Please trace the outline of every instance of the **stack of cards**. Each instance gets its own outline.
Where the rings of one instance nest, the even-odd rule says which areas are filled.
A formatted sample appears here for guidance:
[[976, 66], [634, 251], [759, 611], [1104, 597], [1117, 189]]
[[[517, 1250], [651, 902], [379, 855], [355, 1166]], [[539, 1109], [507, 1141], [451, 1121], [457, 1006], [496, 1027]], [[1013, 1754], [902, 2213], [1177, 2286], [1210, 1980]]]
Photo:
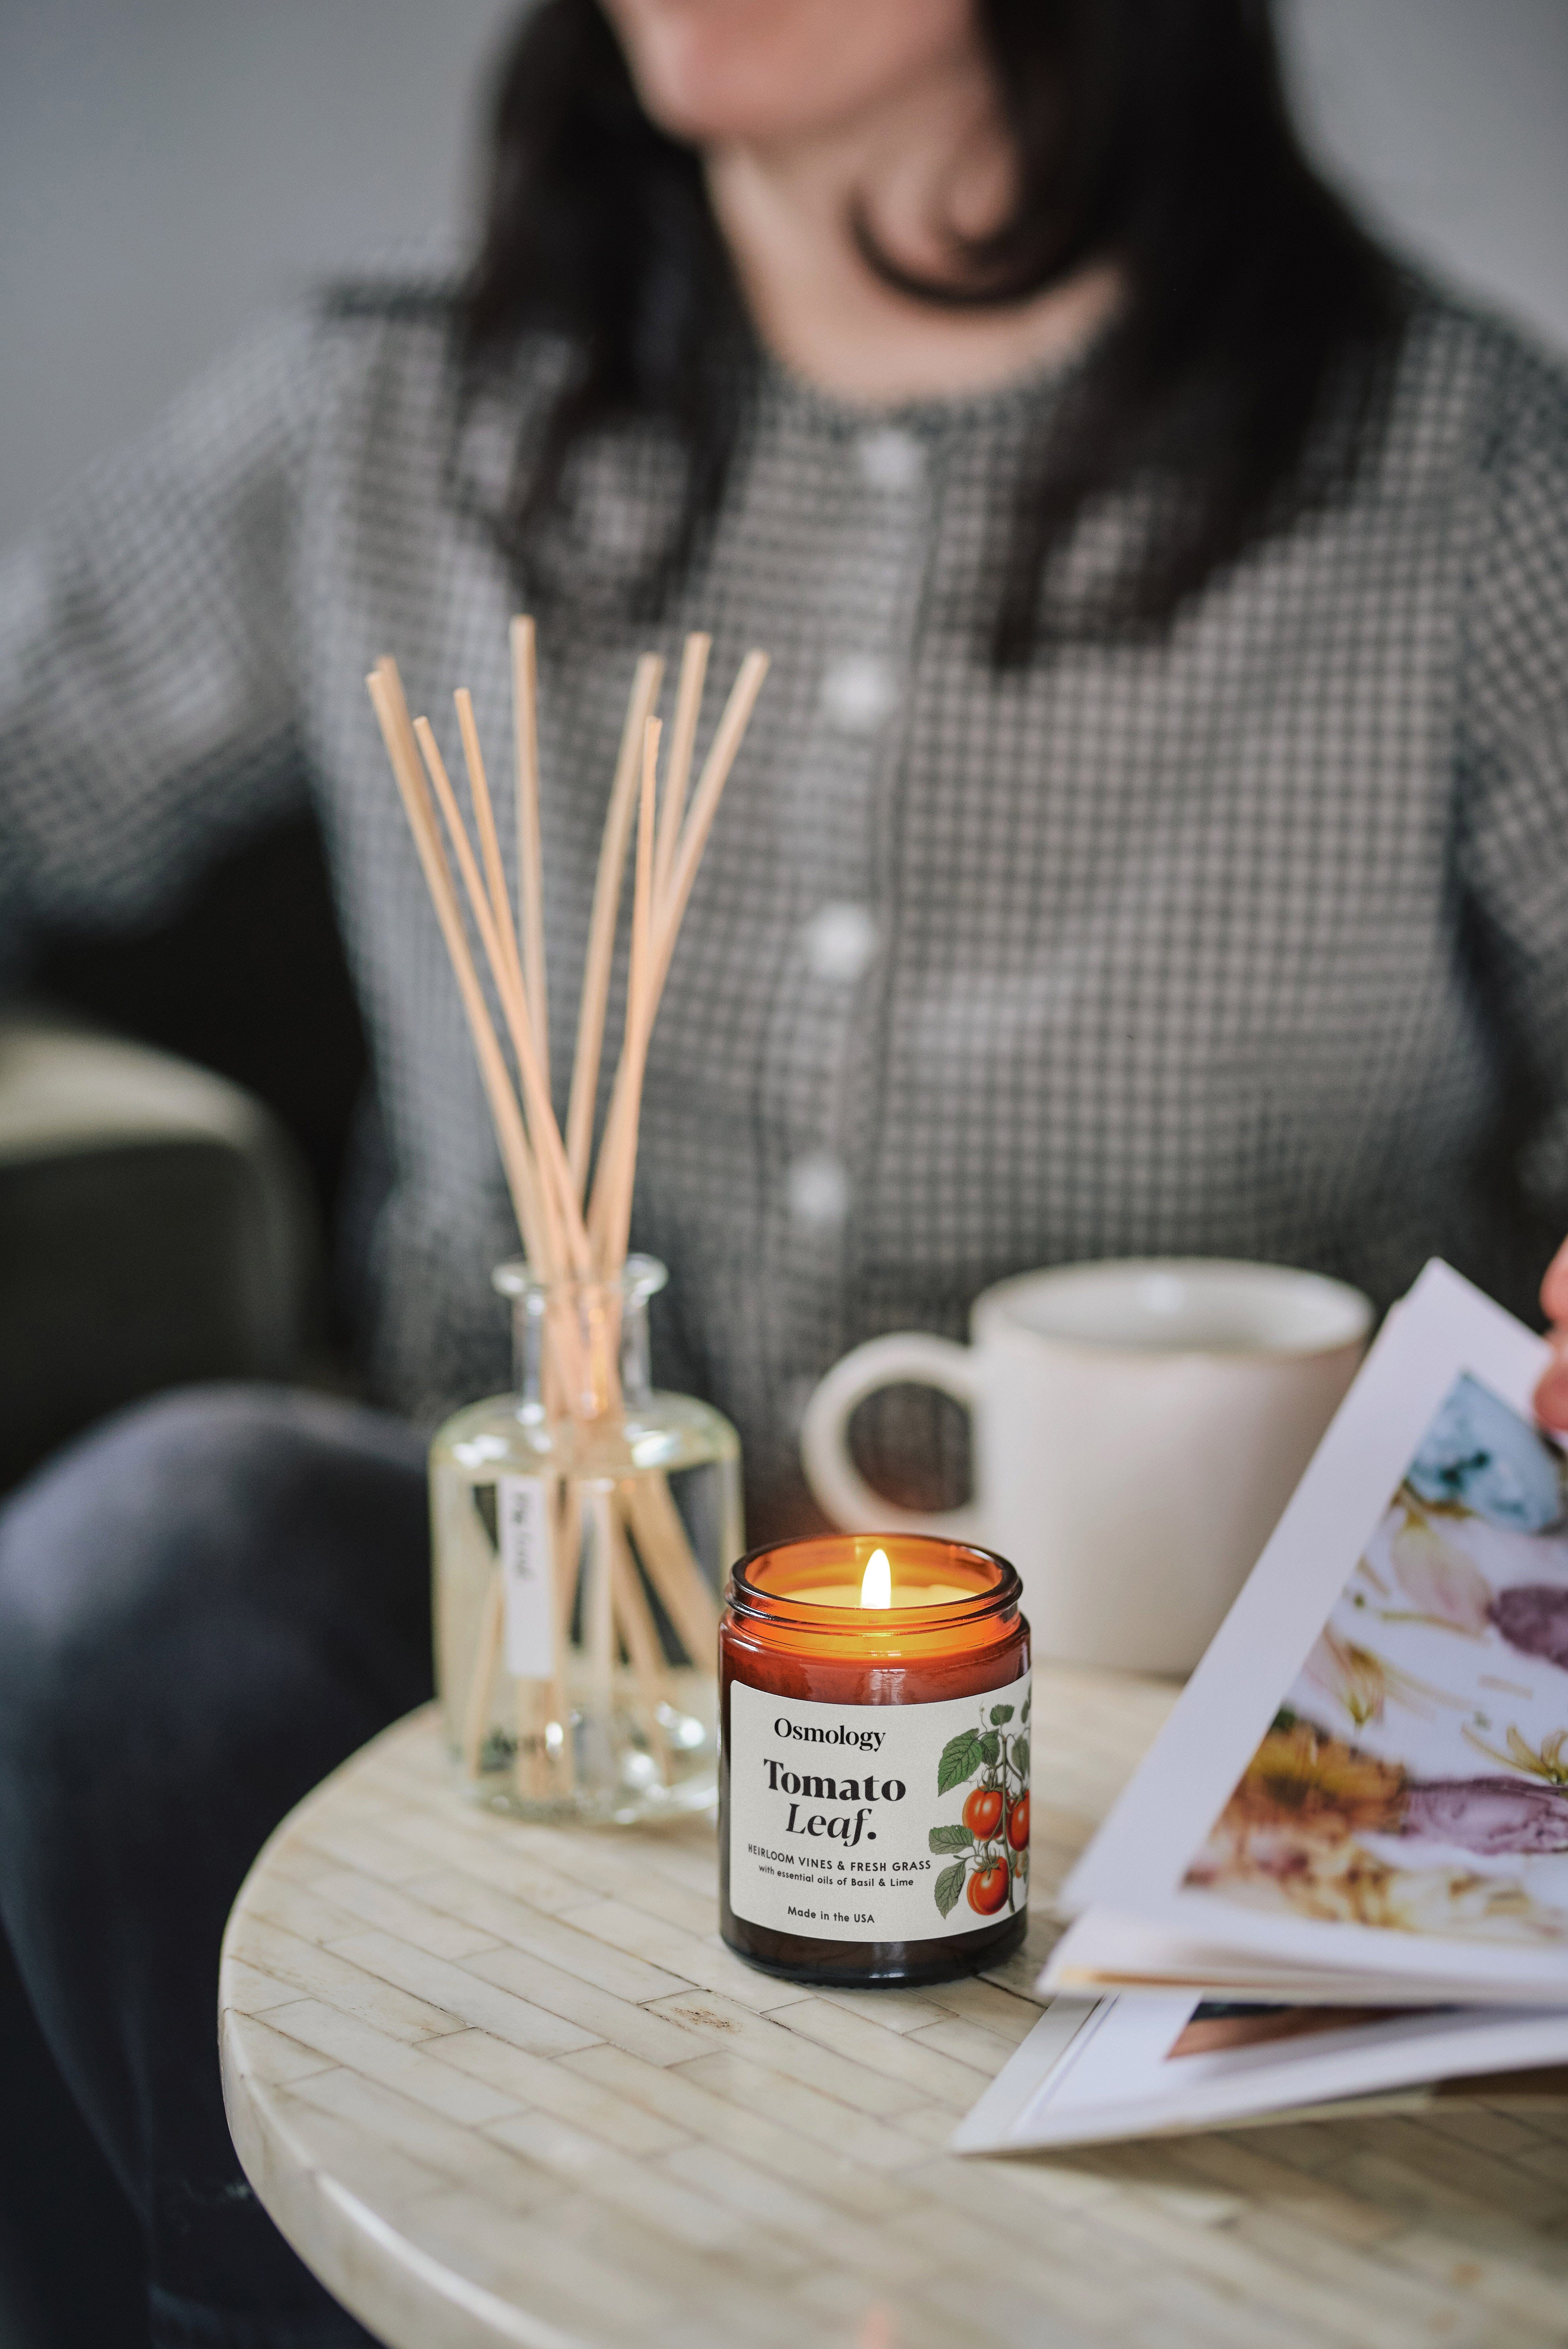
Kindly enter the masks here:
[[1213, 2125], [1568, 2062], [1568, 1462], [1532, 1421], [1529, 1400], [1547, 1357], [1543, 1343], [1447, 1268], [1434, 1263], [1390, 1318], [1242, 1594], [1116, 1810], [1060, 1893], [1070, 1924], [1041, 1981], [1057, 2000], [954, 2140], [963, 2149], [1056, 2144]]

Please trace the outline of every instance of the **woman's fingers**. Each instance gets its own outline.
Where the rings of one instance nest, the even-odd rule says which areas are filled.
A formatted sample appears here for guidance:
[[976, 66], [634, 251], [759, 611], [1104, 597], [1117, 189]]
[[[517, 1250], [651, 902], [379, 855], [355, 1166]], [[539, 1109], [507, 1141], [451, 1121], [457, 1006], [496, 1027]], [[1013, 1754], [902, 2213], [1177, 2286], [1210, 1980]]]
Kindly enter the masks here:
[[1535, 1392], [1534, 1407], [1538, 1417], [1543, 1425], [1561, 1433], [1568, 1433], [1568, 1365], [1554, 1364], [1542, 1379]]
[[1553, 1324], [1568, 1324], [1568, 1240], [1565, 1240], [1552, 1261], [1543, 1278], [1541, 1293], [1542, 1309], [1547, 1319]]
[[1548, 1333], [1553, 1359], [1537, 1386], [1533, 1402], [1538, 1416], [1546, 1426], [1568, 1433], [1568, 1241], [1564, 1242], [1553, 1257], [1542, 1283], [1541, 1299], [1542, 1309], [1553, 1327]]
[[1547, 1334], [1553, 1351], [1553, 1360], [1535, 1390], [1534, 1405], [1538, 1416], [1544, 1424], [1563, 1433], [1568, 1433], [1568, 1329], [1559, 1327]]

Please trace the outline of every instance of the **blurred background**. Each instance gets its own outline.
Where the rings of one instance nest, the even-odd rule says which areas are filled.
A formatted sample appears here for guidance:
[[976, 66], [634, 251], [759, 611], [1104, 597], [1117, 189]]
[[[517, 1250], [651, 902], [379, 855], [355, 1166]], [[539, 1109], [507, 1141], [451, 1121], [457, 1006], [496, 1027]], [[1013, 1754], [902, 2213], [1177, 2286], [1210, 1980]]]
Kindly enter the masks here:
[[[338, 1375], [348, 1307], [323, 1275], [350, 1144], [374, 1166], [374, 1112], [316, 836], [303, 823], [246, 849], [155, 932], [130, 939], [60, 940], [39, 968], [7, 971], [0, 938], [0, 1492], [53, 1444], [118, 1402], [192, 1375]], [[138, 429], [255, 316], [330, 274], [460, 255], [484, 67], [514, 8], [487, 0], [4, 0], [0, 40], [0, 547], [17, 540], [93, 457]], [[1568, 0], [1281, 0], [1281, 21], [1308, 138], [1372, 219], [1404, 249], [1568, 349]], [[130, 2219], [59, 2092], [0, 1947], [0, 2349], [127, 2349], [147, 2338], [131, 2282]]]
[[[325, 273], [373, 262], [392, 248], [459, 251], [475, 91], [487, 57], [513, 9], [495, 0], [7, 0], [0, 16], [0, 544], [14, 539], [84, 461], [139, 425], [259, 311]], [[1371, 212], [1409, 246], [1568, 346], [1568, 8], [1563, 0], [1282, 0], [1302, 110], [1315, 142]]]

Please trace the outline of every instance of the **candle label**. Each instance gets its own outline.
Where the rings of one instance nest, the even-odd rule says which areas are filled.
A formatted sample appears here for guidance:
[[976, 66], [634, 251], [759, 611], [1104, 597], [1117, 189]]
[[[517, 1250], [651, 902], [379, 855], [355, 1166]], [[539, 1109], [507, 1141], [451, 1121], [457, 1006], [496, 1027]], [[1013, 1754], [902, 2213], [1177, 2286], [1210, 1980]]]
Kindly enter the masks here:
[[727, 1818], [730, 1905], [737, 1917], [779, 1932], [835, 1940], [908, 1942], [948, 1938], [1015, 1915], [1027, 1900], [1030, 1680], [1027, 1674], [1008, 1687], [943, 1702], [857, 1706], [817, 1703], [779, 1696], [733, 1681], [730, 1689]]
[[551, 1536], [551, 1485], [542, 1478], [513, 1475], [499, 1478], [497, 1492], [499, 1543], [504, 1607], [503, 1639], [506, 1670], [519, 1679], [549, 1679], [556, 1670]]

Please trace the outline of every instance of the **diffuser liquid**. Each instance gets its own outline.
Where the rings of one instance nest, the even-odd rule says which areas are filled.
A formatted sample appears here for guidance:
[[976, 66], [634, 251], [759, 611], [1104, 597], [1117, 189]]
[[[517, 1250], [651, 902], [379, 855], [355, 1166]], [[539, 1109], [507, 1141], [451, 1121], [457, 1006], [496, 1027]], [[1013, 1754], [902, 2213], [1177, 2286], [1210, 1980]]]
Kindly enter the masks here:
[[[615, 1418], [593, 1424], [550, 1420], [541, 1406], [504, 1394], [463, 1409], [439, 1431], [430, 1453], [437, 1682], [452, 1750], [465, 1761], [479, 1799], [531, 1815], [622, 1821], [708, 1807], [717, 1800], [716, 1625], [724, 1575], [742, 1547], [738, 1441], [727, 1420], [694, 1398], [646, 1391]], [[502, 1505], [508, 1479], [534, 1480], [541, 1522], [548, 1524], [559, 1598], [552, 1682], [509, 1670], [506, 1579], [502, 1571]]]

